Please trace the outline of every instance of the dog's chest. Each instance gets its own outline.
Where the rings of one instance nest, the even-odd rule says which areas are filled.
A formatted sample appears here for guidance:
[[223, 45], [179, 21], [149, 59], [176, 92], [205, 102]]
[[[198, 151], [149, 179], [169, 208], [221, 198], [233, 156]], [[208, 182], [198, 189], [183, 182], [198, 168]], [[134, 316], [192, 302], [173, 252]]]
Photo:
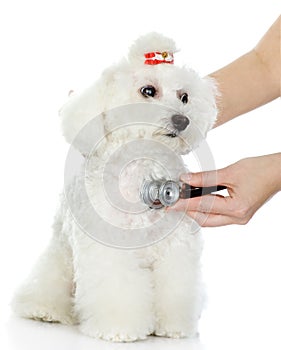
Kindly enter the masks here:
[[144, 181], [153, 179], [160, 180], [167, 179], [178, 181], [180, 174], [186, 171], [182, 160], [180, 156], [172, 155], [168, 151], [164, 152], [162, 147], [153, 146], [145, 140], [130, 140], [126, 143], [120, 143], [107, 146], [99, 156], [89, 160], [86, 170], [88, 182], [91, 187], [95, 187], [97, 192], [101, 193], [106, 191], [108, 198], [118, 196], [121, 201], [127, 201], [128, 204], [140, 202], [140, 190]]

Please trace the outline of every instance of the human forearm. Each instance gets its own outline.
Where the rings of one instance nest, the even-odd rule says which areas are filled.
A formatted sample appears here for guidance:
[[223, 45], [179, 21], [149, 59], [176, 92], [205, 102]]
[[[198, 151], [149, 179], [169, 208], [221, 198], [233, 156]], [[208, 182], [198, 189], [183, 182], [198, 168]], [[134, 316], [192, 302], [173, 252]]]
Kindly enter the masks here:
[[279, 17], [253, 50], [242, 56], [228, 65], [209, 75], [217, 81], [218, 87], [220, 94], [217, 101], [219, 111], [216, 126], [220, 125], [238, 116], [267, 103], [280, 96], [280, 27], [281, 17]]

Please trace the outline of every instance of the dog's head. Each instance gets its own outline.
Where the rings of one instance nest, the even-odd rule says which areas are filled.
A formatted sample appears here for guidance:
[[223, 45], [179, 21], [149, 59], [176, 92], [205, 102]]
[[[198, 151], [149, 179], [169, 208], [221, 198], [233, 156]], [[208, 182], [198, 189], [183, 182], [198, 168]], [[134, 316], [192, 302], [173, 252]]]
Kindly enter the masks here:
[[[69, 100], [60, 112], [62, 119], [63, 132], [68, 142], [72, 142], [77, 134], [92, 118], [96, 117], [92, 138], [99, 138], [106, 137], [114, 128], [114, 121], [112, 117], [108, 118], [106, 112], [118, 106], [140, 103], [150, 103], [168, 107], [166, 114], [161, 113], [153, 115], [147, 122], [158, 126], [154, 129], [152, 137], [158, 139], [172, 147], [178, 154], [185, 154], [197, 145], [205, 136], [214, 123], [217, 114], [215, 102], [216, 91], [214, 82], [209, 78], [202, 78], [193, 70], [182, 67], [174, 66], [174, 55], [176, 48], [172, 40], [156, 33], [151, 33], [140, 38], [134, 43], [129, 52], [128, 59], [124, 59], [117, 64], [104, 71], [100, 79], [92, 86], [79, 95], [72, 94]], [[86, 143], [76, 145], [82, 153], [87, 147]], [[139, 124], [139, 128], [146, 132], [145, 124]], [[139, 131], [138, 135], [143, 134]]]

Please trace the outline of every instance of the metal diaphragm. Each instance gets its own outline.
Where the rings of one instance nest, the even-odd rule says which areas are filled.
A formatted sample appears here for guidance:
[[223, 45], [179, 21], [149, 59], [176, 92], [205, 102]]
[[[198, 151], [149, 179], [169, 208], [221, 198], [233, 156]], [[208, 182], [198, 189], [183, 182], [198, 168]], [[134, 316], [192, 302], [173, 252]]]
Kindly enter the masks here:
[[143, 183], [140, 193], [141, 200], [152, 209], [159, 209], [163, 207], [163, 205], [160, 201], [159, 196], [159, 190], [163, 182], [159, 181], [150, 181], [148, 180]]
[[161, 186], [159, 190], [159, 199], [161, 203], [165, 206], [171, 206], [175, 204], [178, 200], [180, 196], [180, 188], [179, 184], [173, 181], [169, 180], [169, 181], [164, 182]]
[[170, 206], [176, 203], [179, 198], [180, 194], [180, 188], [179, 184], [175, 182], [170, 180], [166, 181], [159, 181], [155, 180], [149, 181], [148, 180], [143, 183], [140, 193], [141, 200], [152, 209], [159, 209], [165, 206]]

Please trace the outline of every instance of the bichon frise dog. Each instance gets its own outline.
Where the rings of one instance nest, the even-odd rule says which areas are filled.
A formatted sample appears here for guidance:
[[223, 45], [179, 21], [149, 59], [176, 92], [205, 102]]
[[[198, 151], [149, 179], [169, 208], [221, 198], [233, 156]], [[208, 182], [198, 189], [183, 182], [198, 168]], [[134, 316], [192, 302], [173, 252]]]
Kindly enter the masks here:
[[[78, 324], [82, 332], [93, 337], [114, 341], [133, 341], [152, 335], [174, 337], [195, 337], [204, 299], [204, 290], [201, 279], [200, 264], [202, 241], [198, 227], [187, 215], [161, 209], [151, 209], [139, 201], [139, 191], [144, 180], [168, 178], [178, 182], [180, 174], [186, 171], [180, 156], [187, 153], [199, 144], [213, 124], [217, 113], [215, 102], [216, 89], [213, 81], [208, 78], [200, 78], [193, 70], [174, 65], [175, 44], [172, 40], [156, 33], [152, 33], [138, 39], [131, 48], [128, 57], [105, 71], [96, 83], [80, 94], [71, 94], [67, 103], [60, 111], [64, 136], [85, 158], [87, 172], [73, 178], [67, 186], [53, 225], [53, 237], [48, 247], [39, 260], [28, 279], [17, 291], [12, 304], [15, 311], [23, 317], [66, 324]], [[114, 191], [117, 186], [121, 199], [116, 205]], [[126, 209], [118, 207], [123, 199], [129, 204]], [[136, 204], [143, 210], [129, 211]], [[94, 126], [86, 127], [94, 119]], [[138, 123], [139, 115], [144, 118]], [[91, 223], [91, 218], [97, 218]]]

